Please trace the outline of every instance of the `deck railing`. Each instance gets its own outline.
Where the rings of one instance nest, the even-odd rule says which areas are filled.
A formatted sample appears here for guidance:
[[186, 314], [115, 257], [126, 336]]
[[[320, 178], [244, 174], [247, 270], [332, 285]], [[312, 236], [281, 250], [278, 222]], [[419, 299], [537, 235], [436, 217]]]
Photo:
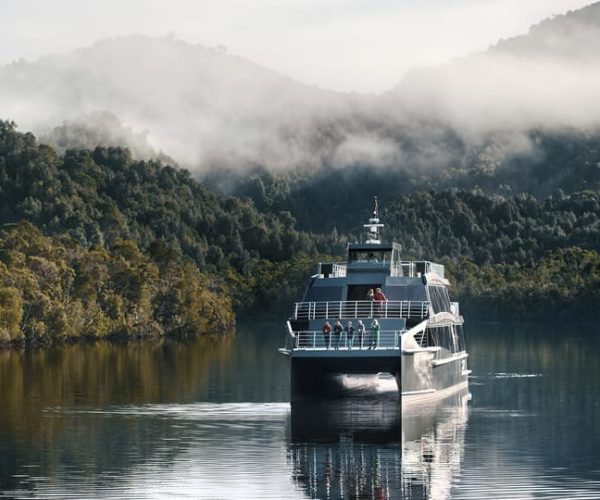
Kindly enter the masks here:
[[343, 332], [338, 336], [332, 332], [329, 337], [329, 344], [322, 331], [314, 331], [302, 331], [294, 332], [294, 336], [289, 336], [286, 349], [307, 350], [358, 350], [381, 349], [398, 349], [401, 344], [401, 331], [393, 330], [382, 330], [379, 335], [379, 339], [368, 329], [361, 339], [356, 330], [353, 338], [349, 338], [347, 332]]
[[445, 273], [443, 265], [428, 261], [401, 261], [394, 264], [391, 268], [391, 276], [408, 277], [414, 278], [420, 276], [418, 275], [432, 272], [443, 278]]
[[445, 270], [443, 265], [431, 262], [428, 262], [428, 271], [426, 272], [432, 272], [443, 278], [445, 277]]
[[375, 317], [382, 318], [414, 318], [421, 319], [428, 316], [430, 302], [426, 301], [394, 301], [390, 300], [379, 303], [374, 301], [333, 301], [311, 302], [296, 302], [293, 319], [298, 320], [329, 319], [340, 319], [371, 318]]
[[[359, 261], [354, 261], [350, 263], [350, 267], [362, 266], [367, 265], [367, 269], [380, 272], [389, 270], [390, 276], [397, 277], [409, 277], [414, 278], [426, 273], [433, 272], [443, 278], [445, 273], [443, 265], [428, 261], [399, 261], [392, 264], [388, 261], [379, 262]], [[320, 278], [338, 278], [347, 276], [348, 266], [346, 262], [323, 262], [319, 264], [317, 273]]]
[[320, 262], [318, 268], [317, 273], [320, 278], [333, 278], [346, 277], [347, 273], [347, 264], [344, 262]]
[[333, 263], [332, 277], [346, 277], [347, 273], [347, 265], [344, 263]]
[[391, 268], [390, 275], [394, 277], [416, 277], [416, 267], [414, 262], [408, 261], [401, 261], [394, 264]]

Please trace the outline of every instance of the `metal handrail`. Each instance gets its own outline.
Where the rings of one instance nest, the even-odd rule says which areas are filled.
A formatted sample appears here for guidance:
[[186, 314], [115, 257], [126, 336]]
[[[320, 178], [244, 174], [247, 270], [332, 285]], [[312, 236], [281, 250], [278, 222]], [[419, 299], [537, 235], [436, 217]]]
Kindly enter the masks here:
[[364, 301], [332, 301], [310, 302], [299, 302], [295, 303], [293, 319], [298, 320], [327, 319], [329, 318], [338, 319], [346, 319], [369, 318], [375, 317], [382, 318], [424, 318], [428, 316], [430, 303], [427, 301], [394, 301], [392, 300], [380, 302], [362, 300]]
[[333, 263], [332, 269], [333, 267], [332, 277], [345, 277], [347, 274], [347, 267], [346, 263]]
[[375, 335], [370, 329], [366, 329], [365, 333], [361, 339], [358, 333], [355, 330], [353, 338], [349, 338], [348, 333], [343, 331], [339, 336], [332, 331], [329, 335], [329, 346], [327, 343], [326, 338], [322, 331], [313, 330], [311, 331], [296, 331], [293, 336], [288, 336], [289, 341], [285, 347], [289, 350], [337, 350], [341, 349], [346, 350], [351, 350], [355, 349], [359, 350], [378, 349], [399, 349], [401, 345], [401, 337], [402, 331], [398, 330], [381, 330], [379, 334], [379, 339], [375, 339]]
[[391, 276], [396, 277], [416, 277], [416, 266], [414, 262], [410, 261], [401, 261], [394, 264], [391, 268], [391, 273], [390, 271]]
[[[397, 261], [392, 263], [388, 260], [380, 262], [374, 262], [364, 261], [375, 269], [389, 269], [392, 277], [417, 277], [421, 274], [432, 272], [444, 278], [444, 265], [428, 261]], [[362, 265], [363, 261], [354, 261], [349, 263], [343, 262], [321, 262], [319, 265], [318, 274], [320, 278], [324, 278], [321, 267], [324, 265], [331, 265], [331, 272], [325, 277], [330, 278], [335, 278], [347, 276], [348, 265], [352, 266], [356, 264]]]

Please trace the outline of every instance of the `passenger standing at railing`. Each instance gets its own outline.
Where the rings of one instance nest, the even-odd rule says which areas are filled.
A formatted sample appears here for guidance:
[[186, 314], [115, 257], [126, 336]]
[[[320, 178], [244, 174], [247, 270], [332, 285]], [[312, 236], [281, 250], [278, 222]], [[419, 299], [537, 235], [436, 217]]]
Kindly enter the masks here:
[[362, 321], [363, 320], [358, 320], [357, 329], [358, 337], [360, 345], [360, 349], [363, 349], [364, 344], [365, 330], [365, 326]]
[[345, 327], [347, 348], [352, 350], [354, 339], [354, 328], [352, 322], [353, 321], [348, 321], [347, 326]]
[[343, 327], [340, 321], [339, 320], [335, 322], [334, 329], [334, 349], [337, 350], [339, 349], [339, 345], [341, 337], [343, 331]]
[[375, 297], [374, 291], [372, 288], [368, 290], [366, 299], [370, 302], [369, 303], [367, 307], [369, 308], [368, 315], [372, 316], [374, 311]]
[[388, 301], [385, 295], [382, 291], [381, 288], [376, 288], [376, 290], [374, 294], [374, 299], [376, 303], [377, 307], [377, 311], [378, 315], [381, 315], [383, 308], [383, 303]]
[[371, 336], [369, 349], [377, 349], [379, 345], [380, 330], [380, 326], [377, 319], [373, 319], [373, 321], [371, 325]]
[[326, 349], [330, 349], [331, 345], [330, 340], [331, 329], [332, 330], [330, 323], [326, 320], [324, 324], [323, 325], [322, 330], [324, 338], [325, 344]]

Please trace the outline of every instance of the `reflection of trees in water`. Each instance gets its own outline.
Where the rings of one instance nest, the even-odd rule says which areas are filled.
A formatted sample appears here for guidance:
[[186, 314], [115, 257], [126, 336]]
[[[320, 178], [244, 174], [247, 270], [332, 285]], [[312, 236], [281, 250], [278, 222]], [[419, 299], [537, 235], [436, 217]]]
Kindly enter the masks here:
[[[202, 338], [186, 343], [166, 340], [138, 343], [114, 343], [108, 342], [84, 343], [37, 351], [0, 351], [0, 489], [11, 489], [11, 475], [18, 474], [24, 464], [42, 464], [43, 475], [52, 474], [52, 467], [67, 466], [74, 461], [85, 462], [92, 469], [101, 471], [147, 459], [157, 450], [152, 436], [168, 433], [169, 421], [123, 418], [118, 425], [103, 416], [101, 410], [116, 405], [141, 405], [151, 403], [174, 402], [182, 403], [196, 401], [203, 384], [207, 383], [209, 372], [227, 362], [231, 355], [232, 337], [218, 339]], [[98, 409], [98, 415], [86, 414], [85, 419], [77, 418], [77, 409], [87, 410]], [[168, 453], [176, 452], [177, 446], [169, 447]]]
[[398, 400], [365, 399], [292, 405], [288, 458], [292, 467], [294, 481], [312, 498], [376, 498], [385, 499], [414, 498], [447, 498], [453, 477], [458, 475], [464, 448], [464, 432], [467, 420], [466, 394], [462, 393], [437, 404], [401, 410]]

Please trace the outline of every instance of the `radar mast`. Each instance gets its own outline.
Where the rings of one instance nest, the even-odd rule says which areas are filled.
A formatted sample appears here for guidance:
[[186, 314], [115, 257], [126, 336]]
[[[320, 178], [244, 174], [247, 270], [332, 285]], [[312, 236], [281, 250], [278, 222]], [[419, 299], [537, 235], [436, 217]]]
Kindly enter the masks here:
[[364, 224], [363, 227], [367, 229], [367, 244], [381, 244], [379, 229], [385, 225], [380, 222], [378, 211], [378, 200], [376, 195], [374, 201], [373, 216], [369, 220], [368, 224]]

